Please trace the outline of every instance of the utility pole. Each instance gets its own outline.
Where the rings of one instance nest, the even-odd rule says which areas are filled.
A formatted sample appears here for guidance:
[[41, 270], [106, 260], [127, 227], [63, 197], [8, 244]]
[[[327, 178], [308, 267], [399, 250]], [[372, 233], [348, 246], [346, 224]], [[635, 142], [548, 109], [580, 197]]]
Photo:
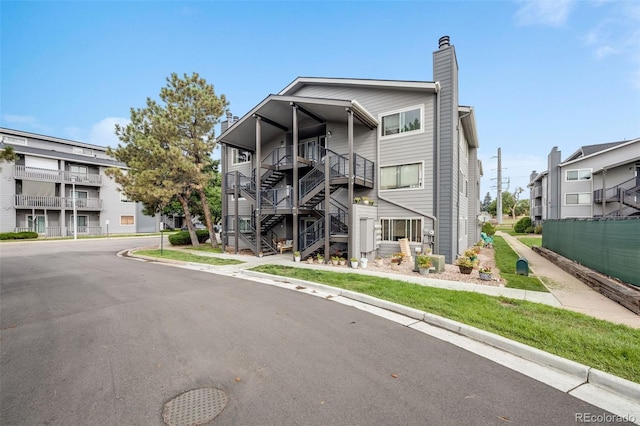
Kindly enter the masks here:
[[502, 178], [501, 155], [501, 148], [498, 148], [497, 163], [497, 205], [496, 211], [498, 224], [501, 225], [503, 221], [502, 206]]

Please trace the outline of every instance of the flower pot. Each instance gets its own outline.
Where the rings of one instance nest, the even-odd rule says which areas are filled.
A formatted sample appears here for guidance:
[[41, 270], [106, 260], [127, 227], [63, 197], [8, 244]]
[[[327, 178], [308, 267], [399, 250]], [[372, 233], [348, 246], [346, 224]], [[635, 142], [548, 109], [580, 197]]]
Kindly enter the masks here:
[[295, 262], [299, 262], [301, 261], [301, 257], [299, 256], [295, 256], [294, 259]]
[[460, 273], [465, 274], [471, 274], [472, 270], [473, 272], [473, 267], [461, 266], [459, 266], [459, 269]]
[[391, 269], [395, 271], [397, 271], [399, 268], [399, 263], [397, 262], [391, 262]]
[[358, 261], [351, 261], [351, 267], [355, 269], [359, 268], [358, 267]]
[[428, 275], [429, 273], [430, 267], [419, 267], [419, 271], [420, 275]]
[[335, 266], [337, 266], [339, 263], [339, 261], [337, 260], [331, 260], [332, 264]]
[[492, 274], [490, 273], [483, 272], [479, 272], [479, 276], [481, 280], [485, 280], [488, 281], [492, 280]]
[[307, 261], [309, 264], [313, 264], [314, 263], [314, 259], [312, 258], [308, 258]]
[[367, 267], [368, 263], [368, 259], [366, 258], [361, 258], [360, 260], [360, 264], [363, 269]]
[[376, 266], [383, 266], [383, 260], [381, 259], [376, 259], [375, 262]]
[[346, 264], [346, 260], [340, 260], [339, 263], [341, 266], [345, 266]]

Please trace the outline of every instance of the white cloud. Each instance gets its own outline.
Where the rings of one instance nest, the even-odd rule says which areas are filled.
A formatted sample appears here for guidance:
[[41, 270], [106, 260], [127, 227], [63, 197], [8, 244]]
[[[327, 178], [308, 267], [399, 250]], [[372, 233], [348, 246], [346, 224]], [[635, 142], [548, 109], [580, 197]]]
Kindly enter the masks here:
[[557, 27], [561, 26], [565, 24], [574, 5], [574, 0], [558, 0], [554, 1], [540, 0], [526, 0], [518, 2], [522, 5], [515, 14], [515, 18], [518, 25], [524, 26], [537, 25], [541, 25]]
[[2, 122], [8, 127], [16, 127], [16, 130], [29, 131], [40, 133], [47, 133], [51, 131], [51, 129], [44, 125], [40, 124], [36, 118], [32, 116], [15, 115], [9, 114], [2, 114]]
[[93, 126], [90, 132], [87, 142], [95, 145], [116, 147], [119, 141], [115, 133], [115, 124], [125, 125], [129, 123], [129, 119], [120, 117], [108, 117], [93, 125]]
[[632, 87], [640, 89], [640, 4], [629, 2], [612, 2], [610, 3], [591, 3], [592, 6], [599, 7], [598, 14], [599, 20], [582, 38], [584, 45], [592, 49], [595, 59], [600, 60], [615, 55], [623, 57], [630, 62], [629, 66], [635, 68], [629, 75]]

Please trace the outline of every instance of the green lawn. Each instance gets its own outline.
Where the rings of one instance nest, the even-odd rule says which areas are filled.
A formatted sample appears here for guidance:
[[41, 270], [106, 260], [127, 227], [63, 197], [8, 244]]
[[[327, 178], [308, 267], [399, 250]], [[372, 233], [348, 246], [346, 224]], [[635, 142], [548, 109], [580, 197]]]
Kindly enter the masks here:
[[133, 252], [136, 254], [147, 256], [195, 263], [199, 263], [211, 265], [231, 265], [245, 263], [241, 261], [233, 259], [227, 259], [218, 257], [202, 256], [181, 251], [170, 250], [164, 249], [162, 256], [159, 249], [155, 249], [153, 250], [140, 250]]
[[636, 382], [640, 384], [640, 330], [600, 320], [581, 314], [540, 304], [467, 292], [426, 287], [395, 280], [354, 273], [338, 273], [275, 265], [263, 265], [251, 269], [276, 275], [312, 281], [366, 294], [455, 320], [508, 338]]
[[538, 246], [536, 247], [541, 247], [542, 245], [542, 236], [535, 237], [527, 236], [525, 237], [517, 237], [518, 240], [529, 247]]
[[495, 252], [495, 258], [496, 266], [500, 271], [500, 275], [506, 282], [506, 287], [511, 288], [544, 292], [548, 292], [547, 288], [536, 277], [530, 276], [517, 275], [515, 270], [517, 261], [519, 257], [511, 248], [502, 237], [493, 235], [494, 241], [493, 245]]

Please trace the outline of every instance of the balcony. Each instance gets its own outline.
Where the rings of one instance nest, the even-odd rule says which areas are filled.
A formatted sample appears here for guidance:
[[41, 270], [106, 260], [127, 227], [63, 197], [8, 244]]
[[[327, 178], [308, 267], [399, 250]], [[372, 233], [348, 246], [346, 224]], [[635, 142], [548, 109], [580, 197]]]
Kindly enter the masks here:
[[15, 179], [50, 182], [59, 182], [72, 183], [72, 179], [75, 178], [76, 184], [85, 185], [101, 185], [101, 180], [102, 176], [98, 174], [83, 174], [73, 173], [69, 171], [44, 169], [24, 166], [20, 165], [15, 165], [13, 175]]
[[[55, 209], [62, 209], [69, 210], [73, 209], [73, 199], [71, 198], [50, 196], [30, 195], [21, 195], [14, 195], [14, 207], [19, 208]], [[89, 210], [98, 211], [102, 210], [102, 200], [95, 198], [76, 198], [76, 210]]]

